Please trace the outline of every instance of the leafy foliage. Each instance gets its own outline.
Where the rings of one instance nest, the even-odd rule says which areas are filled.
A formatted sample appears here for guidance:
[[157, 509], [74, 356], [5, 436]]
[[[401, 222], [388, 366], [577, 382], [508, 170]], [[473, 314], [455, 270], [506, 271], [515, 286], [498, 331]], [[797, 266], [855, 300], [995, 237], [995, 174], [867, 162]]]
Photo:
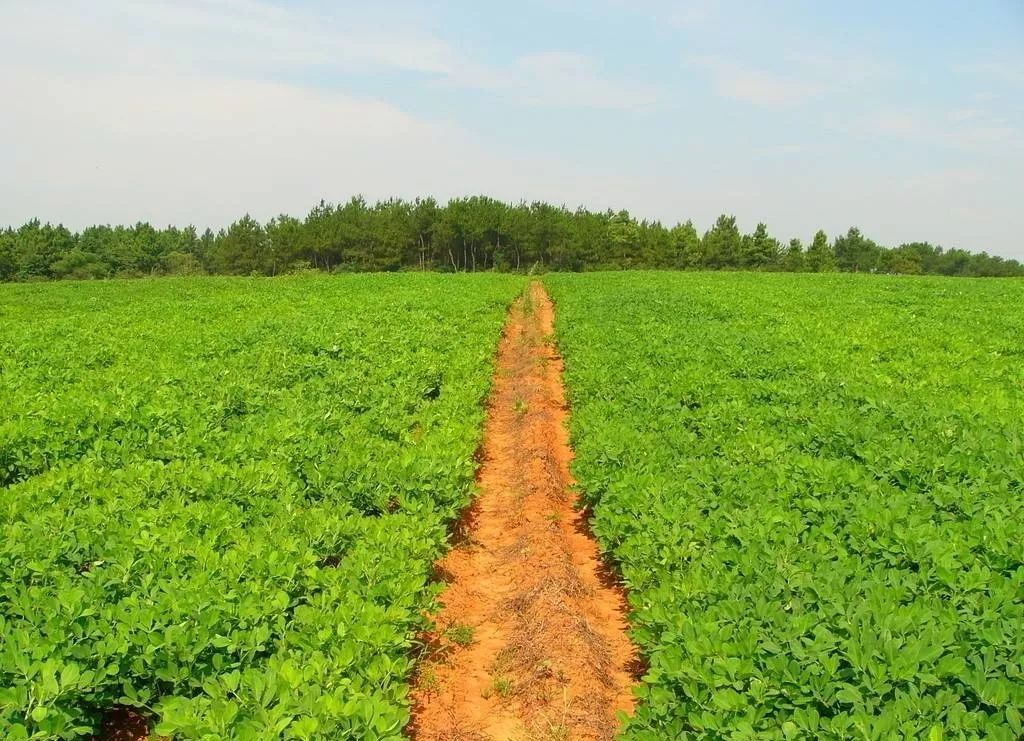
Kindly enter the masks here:
[[619, 563], [631, 591], [634, 634], [649, 659], [640, 708], [624, 736], [635, 739], [696, 738], [1021, 738], [1024, 709], [1024, 491], [1024, 284], [852, 276], [633, 273], [550, 277], [571, 399], [577, 478], [595, 510], [595, 533]]
[[117, 703], [150, 710], [160, 722], [156, 730], [181, 739], [398, 738], [407, 720], [406, 693], [414, 637], [435, 594], [428, 572], [447, 536], [447, 524], [468, 500], [493, 348], [520, 279], [506, 276], [374, 276], [264, 280], [195, 278], [133, 283], [4, 286], [0, 292], [0, 663], [0, 738], [76, 739], [95, 731], [101, 712]]
[[1024, 276], [1024, 266], [1017, 261], [919, 242], [884, 248], [852, 228], [830, 244], [826, 233], [818, 231], [806, 253], [798, 240], [785, 251], [762, 222], [751, 234], [742, 234], [734, 216], [722, 215], [701, 237], [691, 221], [668, 227], [656, 221], [638, 220], [625, 210], [594, 212], [581, 208], [573, 210], [541, 202], [511, 204], [475, 195], [441, 204], [431, 198], [411, 200], [392, 199], [371, 205], [359, 196], [341, 204], [318, 203], [303, 220], [283, 214], [263, 225], [248, 215], [216, 233], [208, 229], [200, 235], [194, 227], [157, 229], [143, 222], [131, 227], [92, 226], [75, 235], [62, 226], [31, 221], [18, 228], [0, 229], [0, 280], [79, 279], [163, 274], [186, 275], [202, 272], [243, 275], [272, 275], [305, 271], [392, 271], [406, 269], [477, 272], [490, 270], [524, 272], [540, 269], [560, 271], [651, 268], [830, 272], [835, 271], [986, 276]]

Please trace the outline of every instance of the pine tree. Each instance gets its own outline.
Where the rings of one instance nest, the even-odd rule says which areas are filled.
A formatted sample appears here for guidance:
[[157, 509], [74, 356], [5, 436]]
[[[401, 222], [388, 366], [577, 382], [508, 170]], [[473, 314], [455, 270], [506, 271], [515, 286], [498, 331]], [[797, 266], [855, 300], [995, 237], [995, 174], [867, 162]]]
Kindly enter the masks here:
[[836, 269], [836, 263], [834, 254], [829, 244], [827, 236], [823, 230], [819, 230], [815, 235], [811, 245], [807, 252], [805, 262], [807, 269], [812, 272], [828, 272]]

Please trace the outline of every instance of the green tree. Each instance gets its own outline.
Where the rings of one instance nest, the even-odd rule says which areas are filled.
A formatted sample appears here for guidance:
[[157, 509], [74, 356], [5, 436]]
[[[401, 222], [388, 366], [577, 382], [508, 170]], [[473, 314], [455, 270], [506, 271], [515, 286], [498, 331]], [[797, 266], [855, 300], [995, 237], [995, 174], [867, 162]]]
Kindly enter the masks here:
[[639, 238], [639, 230], [637, 225], [626, 210], [622, 210], [616, 213], [608, 213], [606, 232], [607, 236], [606, 241], [612, 253], [609, 255], [618, 267], [632, 267], [637, 250]]
[[0, 281], [7, 281], [12, 279], [17, 271], [17, 265], [15, 257], [15, 236], [12, 229], [8, 228], [0, 230]]
[[309, 256], [306, 246], [306, 230], [301, 220], [283, 214], [270, 220], [265, 227], [266, 235], [277, 261], [277, 271], [282, 272], [287, 272], [309, 266]]
[[437, 258], [433, 253], [434, 232], [439, 218], [439, 206], [433, 197], [422, 199], [418, 198], [414, 201], [411, 213], [412, 226], [415, 237], [417, 266], [422, 270], [437, 266]]
[[358, 196], [336, 205], [321, 201], [302, 219], [280, 214], [264, 225], [247, 216], [216, 234], [208, 228], [200, 236], [194, 226], [157, 228], [143, 221], [131, 226], [90, 225], [79, 233], [35, 219], [15, 229], [0, 227], [0, 280], [29, 280], [71, 277], [79, 278], [197, 272], [271, 275], [296, 270], [509, 270], [580, 270], [630, 268], [836, 270], [981, 276], [1024, 276], [1024, 264], [996, 256], [934, 246], [926, 242], [909, 242], [894, 248], [881, 247], [853, 228], [830, 244], [826, 235], [820, 230], [807, 250], [795, 239], [784, 249], [761, 222], [750, 235], [741, 235], [734, 216], [722, 215], [701, 238], [690, 220], [668, 227], [658, 221], [638, 220], [624, 210], [598, 212], [540, 202], [511, 204], [484, 196], [456, 198], [443, 205], [432, 199], [391, 199], [371, 205]]
[[742, 247], [742, 238], [734, 216], [720, 215], [713, 227], [706, 232], [701, 242], [701, 246], [704, 257], [704, 266], [712, 269], [733, 268], [739, 266], [739, 260]]
[[792, 238], [782, 256], [780, 266], [784, 271], [793, 272], [800, 272], [806, 270], [805, 259], [805, 252], [801, 241], [797, 238]]
[[638, 237], [639, 247], [635, 260], [635, 267], [647, 268], [651, 267], [661, 269], [675, 267], [676, 250], [671, 232], [658, 221], [649, 221], [645, 220], [638, 223]]
[[808, 249], [805, 260], [806, 269], [811, 272], [827, 272], [835, 270], [836, 266], [834, 254], [829, 244], [828, 237], [823, 230], [818, 230], [815, 234], [811, 245]]
[[692, 221], [688, 220], [684, 223], [678, 224], [669, 231], [673, 252], [673, 267], [682, 268], [693, 268], [700, 267], [702, 263], [701, 240]]
[[880, 256], [880, 249], [874, 242], [864, 237], [858, 228], [851, 226], [846, 235], [836, 238], [833, 248], [839, 270], [858, 272], [869, 272], [877, 269]]
[[178, 251], [172, 251], [162, 256], [161, 261], [161, 270], [166, 275], [199, 275], [204, 273], [203, 267], [197, 256], [191, 253]]
[[54, 226], [48, 223], [43, 226], [38, 219], [33, 219], [18, 229], [15, 234], [14, 259], [17, 266], [17, 277], [21, 279], [53, 278], [52, 266], [64, 255], [71, 251], [75, 246], [75, 237], [62, 225]]
[[52, 264], [51, 269], [54, 278], [85, 280], [90, 279], [101, 278], [107, 275], [109, 269], [107, 265], [98, 259], [95, 255], [76, 248], [65, 253]]
[[215, 272], [230, 274], [274, 274], [275, 262], [270, 242], [263, 227], [247, 214], [231, 225], [226, 231], [218, 235], [211, 257]]
[[922, 255], [916, 251], [903, 246], [898, 248], [882, 251], [878, 261], [878, 270], [885, 273], [896, 274], [920, 274], [922, 270]]
[[765, 223], [759, 223], [752, 235], [743, 238], [740, 259], [740, 263], [743, 267], [752, 268], [762, 268], [776, 264], [780, 258], [781, 247], [778, 241], [769, 235]]

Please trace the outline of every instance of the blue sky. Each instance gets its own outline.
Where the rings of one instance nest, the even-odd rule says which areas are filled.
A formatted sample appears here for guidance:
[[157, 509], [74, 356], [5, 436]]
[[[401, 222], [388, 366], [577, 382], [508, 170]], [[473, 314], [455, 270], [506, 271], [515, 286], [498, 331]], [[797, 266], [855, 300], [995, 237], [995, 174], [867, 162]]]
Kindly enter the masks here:
[[343, 3], [319, 1], [172, 0], [8, 0], [0, 5], [0, 138], [0, 223], [18, 224], [34, 216], [79, 227], [89, 223], [138, 221], [221, 227], [246, 212], [264, 220], [282, 211], [302, 215], [320, 198], [485, 194], [509, 200], [542, 199], [574, 206], [628, 208], [635, 216], [671, 222], [691, 218], [702, 231], [722, 212], [734, 213], [747, 230], [763, 219], [776, 236], [809, 238], [818, 227], [834, 234], [854, 225], [887, 245], [916, 238], [1024, 259], [1024, 4], [1018, 0], [979, 2], [785, 2], [557, 0], [517, 2]]

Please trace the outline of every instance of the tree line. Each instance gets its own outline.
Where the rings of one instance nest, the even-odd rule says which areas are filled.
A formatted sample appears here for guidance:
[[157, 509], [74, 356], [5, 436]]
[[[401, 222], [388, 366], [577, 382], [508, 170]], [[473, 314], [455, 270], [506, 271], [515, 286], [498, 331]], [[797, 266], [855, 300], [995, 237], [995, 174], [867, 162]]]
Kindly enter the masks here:
[[832, 239], [819, 230], [806, 246], [799, 238], [782, 244], [761, 222], [750, 234], [741, 233], [734, 216], [723, 215], [702, 235], [690, 221], [669, 227], [659, 222], [635, 219], [626, 211], [570, 209], [541, 202], [510, 204], [478, 195], [440, 203], [433, 198], [385, 200], [372, 205], [360, 196], [339, 205], [320, 201], [303, 220], [283, 214], [263, 224], [247, 215], [217, 232], [170, 226], [162, 230], [144, 222], [131, 226], [91, 226], [76, 233], [62, 226], [33, 220], [19, 227], [0, 230], [0, 280], [80, 279], [180, 274], [272, 275], [304, 271], [384, 271], [407, 270], [464, 271], [571, 271], [642, 268], [708, 270], [840, 271], [969, 276], [1024, 276], [1024, 265], [1015, 260], [917, 242], [890, 247], [880, 245], [854, 228]]

